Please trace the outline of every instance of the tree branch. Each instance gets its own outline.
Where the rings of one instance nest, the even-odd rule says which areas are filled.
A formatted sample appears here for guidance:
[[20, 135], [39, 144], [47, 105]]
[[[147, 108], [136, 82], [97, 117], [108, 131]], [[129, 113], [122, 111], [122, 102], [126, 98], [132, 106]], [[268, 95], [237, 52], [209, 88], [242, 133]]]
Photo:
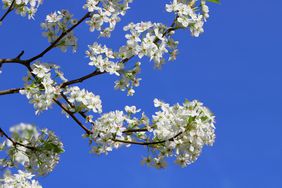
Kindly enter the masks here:
[[6, 58], [0, 59], [0, 69], [1, 67], [4, 63], [8, 64], [9, 63], [16, 63], [24, 65], [26, 65], [26, 61], [25, 60], [21, 60], [21, 57], [24, 53], [24, 51], [22, 51], [16, 56], [18, 57], [12, 58]]
[[0, 96], [3, 95], [11, 94], [18, 93], [20, 92], [18, 91], [25, 89], [23, 88], [13, 88], [11, 89], [0, 91]]
[[164, 143], [168, 141], [172, 141], [181, 135], [184, 132], [180, 132], [174, 136], [173, 137], [166, 140], [164, 140], [153, 142], [141, 142], [131, 141], [125, 140], [115, 139], [111, 139], [115, 142], [118, 142], [130, 144], [141, 145], [146, 145], [144, 146], [159, 144]]
[[61, 88], [65, 88], [66, 86], [71, 85], [76, 83], [80, 83], [88, 79], [101, 74], [103, 74], [106, 72], [101, 72], [97, 69], [91, 73], [76, 79], [71, 80], [63, 83], [62, 85], [61, 83]]
[[25, 145], [15, 141], [10, 137], [6, 134], [2, 128], [0, 128], [0, 136], [3, 136], [6, 137], [10, 142], [11, 140], [12, 144], [16, 147], [18, 145], [29, 149], [33, 150], [37, 149], [34, 147]]
[[[73, 104], [70, 102], [69, 101], [66, 95], [62, 92], [60, 93], [63, 98], [68, 104], [69, 105], [73, 108], [74, 108]], [[87, 118], [87, 114], [86, 116], [85, 112], [80, 111], [78, 112], [85, 120]]]
[[[71, 85], [76, 83], [80, 83], [86, 80], [96, 76], [99, 75], [107, 73], [105, 72], [100, 72], [97, 68], [96, 70], [90, 73], [79, 78], [75, 79], [65, 82], [61, 85], [61, 88], [65, 88], [66, 86]], [[170, 33], [172, 31], [174, 31], [178, 29], [182, 29], [179, 27], [174, 27], [175, 23], [175, 20], [174, 20], [170, 27], [163, 33], [163, 37]], [[120, 61], [119, 63], [125, 64], [126, 63], [134, 57], [137, 55], [133, 55]], [[154, 43], [156, 43], [160, 41], [159, 37], [154, 40]]]
[[15, 58], [8, 58], [0, 59], [0, 67], [5, 63], [18, 63], [26, 66], [30, 65], [30, 63], [42, 57], [57, 45], [60, 41], [62, 39], [73, 30], [80, 24], [85, 20], [90, 17], [91, 17], [91, 13], [89, 12], [87, 12], [79, 21], [67, 30], [61, 33], [61, 35], [53, 42], [46, 48], [40, 53], [36, 55], [31, 58], [25, 60], [21, 60], [21, 56], [22, 56], [24, 52], [23, 51]]
[[128, 134], [138, 132], [146, 132], [149, 130], [146, 128], [141, 128], [139, 129], [130, 129], [123, 131], [123, 133]]
[[0, 22], [2, 22], [6, 17], [14, 8], [13, 7], [15, 3], [15, 0], [13, 0], [11, 4], [5, 13], [0, 19]]
[[[69, 33], [74, 29], [87, 18], [91, 17], [91, 13], [88, 12], [74, 25], [60, 35], [54, 42], [50, 44], [47, 48], [37, 55], [29, 59], [25, 60], [21, 60], [21, 56], [25, 53], [22, 51], [16, 58], [8, 59], [0, 59], [0, 67], [4, 63], [17, 63], [25, 65], [30, 72], [32, 73], [32, 70], [30, 66], [30, 63], [42, 57], [57, 45], [60, 41], [62, 39]], [[61, 84], [61, 88], [65, 88], [69, 85], [82, 82], [88, 79], [98, 75], [106, 73], [107, 72], [101, 72], [97, 69], [91, 73], [86, 75], [79, 78], [68, 81]], [[74, 113], [68, 110], [64, 105], [54, 98], [53, 101], [63, 109], [87, 134], [92, 134], [92, 131], [85, 127], [74, 114]], [[142, 145], [150, 145], [163, 143], [167, 141], [171, 141], [183, 133], [181, 132], [169, 139], [155, 142], [141, 142], [122, 140], [116, 139], [112, 139], [113, 141], [118, 142], [131, 144]], [[149, 130], [145, 129], [129, 129], [122, 132], [128, 134], [138, 132], [145, 132]], [[0, 91], [0, 95], [15, 93], [19, 92], [19, 88], [13, 89], [2, 91]], [[175, 20], [172, 25], [163, 33], [163, 37], [164, 36], [175, 30], [180, 28], [174, 28]], [[134, 55], [120, 61], [119, 63], [125, 64], [127, 62], [134, 57]], [[3, 132], [3, 135], [7, 137], [14, 144], [22, 145], [20, 143], [16, 143], [6, 134], [0, 129], [0, 133]], [[68, 100], [66, 96], [61, 91], [61, 95], [70, 106], [73, 106]], [[85, 119], [88, 118], [83, 111], [78, 113]], [[160, 39], [156, 38], [154, 41], [156, 44]], [[32, 74], [35, 79], [37, 77]]]
[[74, 29], [86, 19], [90, 17], [91, 17], [91, 13], [89, 12], [87, 12], [79, 21], [67, 30], [61, 33], [61, 34], [55, 41], [50, 44], [47, 48], [37, 55], [27, 60], [25, 60], [25, 61], [30, 63], [34, 61], [35, 60], [39, 59], [39, 58], [44, 56], [47, 53], [59, 43], [61, 39], [62, 39], [69, 33]]
[[85, 131], [88, 135], [92, 133], [91, 130], [90, 130], [86, 127], [77, 119], [75, 115], [66, 108], [62, 105], [64, 104], [61, 104], [58, 100], [54, 99], [52, 100], [61, 107], [74, 121]]

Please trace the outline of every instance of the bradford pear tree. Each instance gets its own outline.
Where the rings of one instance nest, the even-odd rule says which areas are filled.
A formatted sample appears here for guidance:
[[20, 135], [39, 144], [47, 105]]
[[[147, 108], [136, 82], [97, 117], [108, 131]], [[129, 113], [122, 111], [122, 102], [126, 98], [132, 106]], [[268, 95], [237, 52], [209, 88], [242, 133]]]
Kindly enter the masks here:
[[[99, 155], [108, 154], [112, 150], [133, 145], [139, 145], [147, 148], [148, 154], [142, 161], [146, 165], [157, 168], [163, 168], [167, 166], [166, 158], [173, 158], [176, 164], [184, 167], [196, 161], [205, 145], [213, 145], [215, 138], [215, 117], [207, 107], [197, 100], [186, 101], [172, 105], [158, 99], [153, 101], [157, 110], [151, 118], [135, 106], [125, 106], [123, 110], [103, 112], [101, 97], [97, 94], [79, 87], [80, 83], [99, 75], [110, 74], [116, 77], [115, 88], [126, 92], [128, 96], [134, 95], [135, 89], [140, 83], [140, 75], [142, 60], [145, 56], [152, 62], [156, 68], [160, 68], [168, 61], [175, 61], [178, 53], [177, 47], [180, 43], [173, 38], [176, 32], [190, 32], [193, 37], [197, 37], [204, 32], [203, 26], [209, 17], [208, 3], [218, 3], [218, 0], [170, 0], [165, 3], [161, 0], [159, 6], [163, 6], [167, 13], [175, 16], [170, 25], [148, 21], [127, 24], [123, 28], [125, 35], [124, 45], [115, 50], [91, 40], [86, 53], [89, 66], [93, 67], [93, 71], [78, 78], [66, 79], [59, 65], [46, 63], [46, 55], [55, 48], [59, 48], [64, 52], [68, 50], [77, 51], [77, 37], [74, 31], [79, 25], [88, 24], [90, 32], [98, 32], [100, 36], [110, 39], [111, 33], [121, 19], [129, 9], [133, 0], [87, 0], [81, 10], [85, 12], [84, 16], [76, 20], [68, 10], [57, 10], [48, 14], [40, 26], [43, 31], [43, 35], [48, 39], [49, 45], [37, 54], [28, 58], [23, 59], [24, 51], [11, 58], [0, 57], [0, 63], [1, 71], [5, 71], [5, 64], [18, 64], [26, 68], [27, 72], [22, 88], [14, 88], [0, 91], [0, 95], [17, 94], [24, 95], [33, 106], [37, 115], [49, 109], [54, 105], [58, 105], [62, 110], [64, 116], [73, 120], [84, 132], [83, 137], [89, 140], [91, 153]], [[60, 156], [64, 151], [63, 143], [53, 131], [47, 129], [39, 129], [34, 125], [21, 123], [6, 130], [0, 128], [1, 141], [0, 146], [1, 155], [0, 164], [6, 171], [0, 181], [0, 187], [42, 187], [33, 176], [43, 176], [49, 174], [59, 162]], [[43, 0], [2, 0], [4, 11], [0, 18], [1, 27], [5, 27], [5, 23], [8, 19], [10, 13], [15, 13], [33, 20], [37, 11], [44, 7]], [[131, 61], [131, 66], [127, 65]]]

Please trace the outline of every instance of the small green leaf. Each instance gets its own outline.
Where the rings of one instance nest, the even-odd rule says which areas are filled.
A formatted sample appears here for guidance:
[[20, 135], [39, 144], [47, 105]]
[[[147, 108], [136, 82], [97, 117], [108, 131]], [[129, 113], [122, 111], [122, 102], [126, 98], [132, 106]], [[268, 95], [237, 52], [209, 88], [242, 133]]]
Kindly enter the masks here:
[[54, 151], [56, 153], [62, 153], [65, 151], [57, 145], [53, 143], [46, 143], [44, 147], [44, 149], [51, 151]]
[[219, 4], [220, 2], [220, 0], [206, 0], [209, 2], [215, 3]]

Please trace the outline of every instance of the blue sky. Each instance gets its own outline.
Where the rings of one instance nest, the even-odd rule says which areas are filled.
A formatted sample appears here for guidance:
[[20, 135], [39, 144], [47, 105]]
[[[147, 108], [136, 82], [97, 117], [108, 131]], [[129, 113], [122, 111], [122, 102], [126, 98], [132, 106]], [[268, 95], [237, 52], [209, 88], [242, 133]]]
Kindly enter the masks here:
[[[153, 69], [153, 63], [145, 61], [143, 65], [141, 86], [137, 89], [135, 97], [126, 97], [126, 93], [113, 90], [113, 82], [117, 77], [106, 75], [96, 77], [80, 85], [100, 95], [103, 101], [103, 111], [119, 109], [126, 105], [136, 105], [149, 114], [153, 114], [155, 110], [152, 101], [156, 97], [170, 103], [182, 102], [185, 98], [201, 100], [216, 114], [216, 132], [217, 138], [214, 147], [206, 147], [197, 162], [183, 169], [170, 162], [168, 168], [164, 170], [151, 169], [140, 165], [140, 158], [145, 155], [145, 148], [135, 146], [115, 151], [106, 156], [95, 156], [89, 153], [88, 141], [81, 138], [82, 130], [70, 119], [66, 119], [59, 108], [54, 106], [52, 110], [43, 113], [39, 116], [35, 116], [33, 108], [28, 102], [24, 96], [14, 95], [0, 97], [0, 121], [1, 127], [7, 130], [9, 126], [22, 122], [33, 123], [54, 130], [64, 142], [66, 151], [61, 157], [61, 161], [52, 174], [39, 179], [44, 187], [128, 187], [145, 188], [156, 187], [169, 188], [173, 187], [226, 188], [277, 188], [282, 187], [282, 142], [281, 138], [282, 126], [282, 90], [281, 59], [282, 27], [281, 23], [282, 13], [281, 9], [282, 1], [274, 0], [262, 1], [264, 0], [250, 1], [238, 0], [234, 1], [224, 1], [219, 5], [211, 5], [211, 17], [205, 27], [205, 33], [199, 38], [192, 38], [188, 32], [180, 31], [177, 35], [180, 53], [176, 62], [166, 64], [161, 71]], [[31, 21], [16, 15], [11, 14], [0, 28], [0, 58], [7, 57], [13, 57], [24, 49], [26, 58], [38, 53], [48, 45], [47, 40], [42, 36], [39, 24], [44, 18], [47, 13], [64, 8], [69, 10], [78, 18], [85, 14], [81, 7], [85, 1], [75, 1], [61, 0], [59, 1], [46, 1], [37, 13], [35, 21]], [[88, 65], [84, 53], [88, 45], [97, 40], [97, 33], [89, 33], [87, 25], [83, 23], [75, 32], [79, 39], [79, 50], [75, 55], [70, 52], [62, 53], [56, 49], [43, 58], [42, 61], [53, 62], [60, 65], [68, 78], [75, 78], [93, 70]], [[153, 0], [134, 1], [131, 9], [119, 24], [110, 41], [98, 40], [115, 48], [124, 43], [122, 27], [132, 21], [151, 20], [155, 22], [160, 22], [170, 23], [173, 17], [164, 11], [164, 4], [169, 1]], [[26, 74], [26, 70], [18, 65], [5, 65], [0, 76], [0, 90], [23, 86], [22, 77]]]

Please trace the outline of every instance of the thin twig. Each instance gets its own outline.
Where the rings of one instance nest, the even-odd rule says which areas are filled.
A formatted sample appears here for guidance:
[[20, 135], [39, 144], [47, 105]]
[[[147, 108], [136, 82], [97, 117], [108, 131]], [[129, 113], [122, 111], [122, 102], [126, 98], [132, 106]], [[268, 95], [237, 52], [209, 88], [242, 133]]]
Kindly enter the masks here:
[[111, 139], [115, 142], [118, 142], [130, 144], [141, 145], [146, 145], [144, 146], [159, 144], [164, 143], [168, 141], [172, 141], [181, 135], [184, 132], [179, 132], [179, 133], [172, 137], [172, 138], [165, 140], [158, 141], [154, 142], [141, 142], [131, 141], [125, 140], [115, 139]]
[[15, 3], [15, 0], [13, 0], [11, 4], [5, 13], [0, 19], [0, 22], [2, 22], [6, 17], [14, 8], [13, 7]]
[[[60, 94], [63, 98], [68, 104], [70, 106], [72, 107], [70, 108], [75, 108], [73, 104], [69, 101], [66, 95], [62, 92]], [[78, 112], [85, 120], [87, 118], [87, 114], [86, 116], [85, 112], [80, 111]]]
[[91, 13], [89, 12], [87, 12], [79, 21], [67, 30], [61, 33], [61, 35], [53, 42], [46, 48], [43, 51], [36, 55], [28, 59], [24, 60], [20, 59], [24, 52], [23, 51], [15, 58], [8, 58], [0, 59], [0, 66], [5, 63], [18, 63], [27, 66], [34, 61], [42, 57], [57, 45], [61, 40], [62, 39], [73, 30], [80, 24], [85, 20], [90, 17], [91, 17]]
[[13, 89], [4, 90], [0, 91], [0, 96], [3, 95], [11, 94], [18, 93], [20, 92], [18, 91], [25, 89], [23, 88], [11, 88]]
[[29, 63], [34, 61], [35, 60], [40, 59], [38, 58], [42, 57], [58, 44], [60, 41], [62, 39], [74, 29], [86, 19], [90, 17], [91, 17], [91, 13], [89, 12], [87, 12], [79, 21], [67, 30], [61, 33], [61, 34], [55, 41], [50, 44], [47, 48], [37, 55], [25, 61], [28, 62], [29, 62]]
[[10, 137], [9, 138], [8, 133], [7, 135], [1, 127], [0, 129], [0, 135], [1, 135], [5, 136], [8, 140], [12, 142], [12, 143], [16, 148], [17, 145], [33, 150], [37, 149], [36, 148], [32, 146], [28, 146], [15, 141]]
[[128, 134], [138, 132], [146, 132], [149, 130], [146, 128], [141, 128], [139, 129], [130, 129], [123, 131], [123, 133]]
[[5, 64], [12, 63], [10, 64], [15, 63], [25, 65], [26, 63], [26, 61], [25, 60], [21, 60], [21, 58], [24, 53], [24, 51], [22, 51], [14, 58], [6, 58], [0, 59], [0, 68], [5, 62]]
[[88, 134], [91, 134], [92, 133], [91, 130], [90, 130], [86, 127], [77, 119], [75, 115], [66, 108], [62, 105], [64, 104], [61, 104], [58, 100], [54, 99], [52, 100], [61, 107], [74, 121]]

